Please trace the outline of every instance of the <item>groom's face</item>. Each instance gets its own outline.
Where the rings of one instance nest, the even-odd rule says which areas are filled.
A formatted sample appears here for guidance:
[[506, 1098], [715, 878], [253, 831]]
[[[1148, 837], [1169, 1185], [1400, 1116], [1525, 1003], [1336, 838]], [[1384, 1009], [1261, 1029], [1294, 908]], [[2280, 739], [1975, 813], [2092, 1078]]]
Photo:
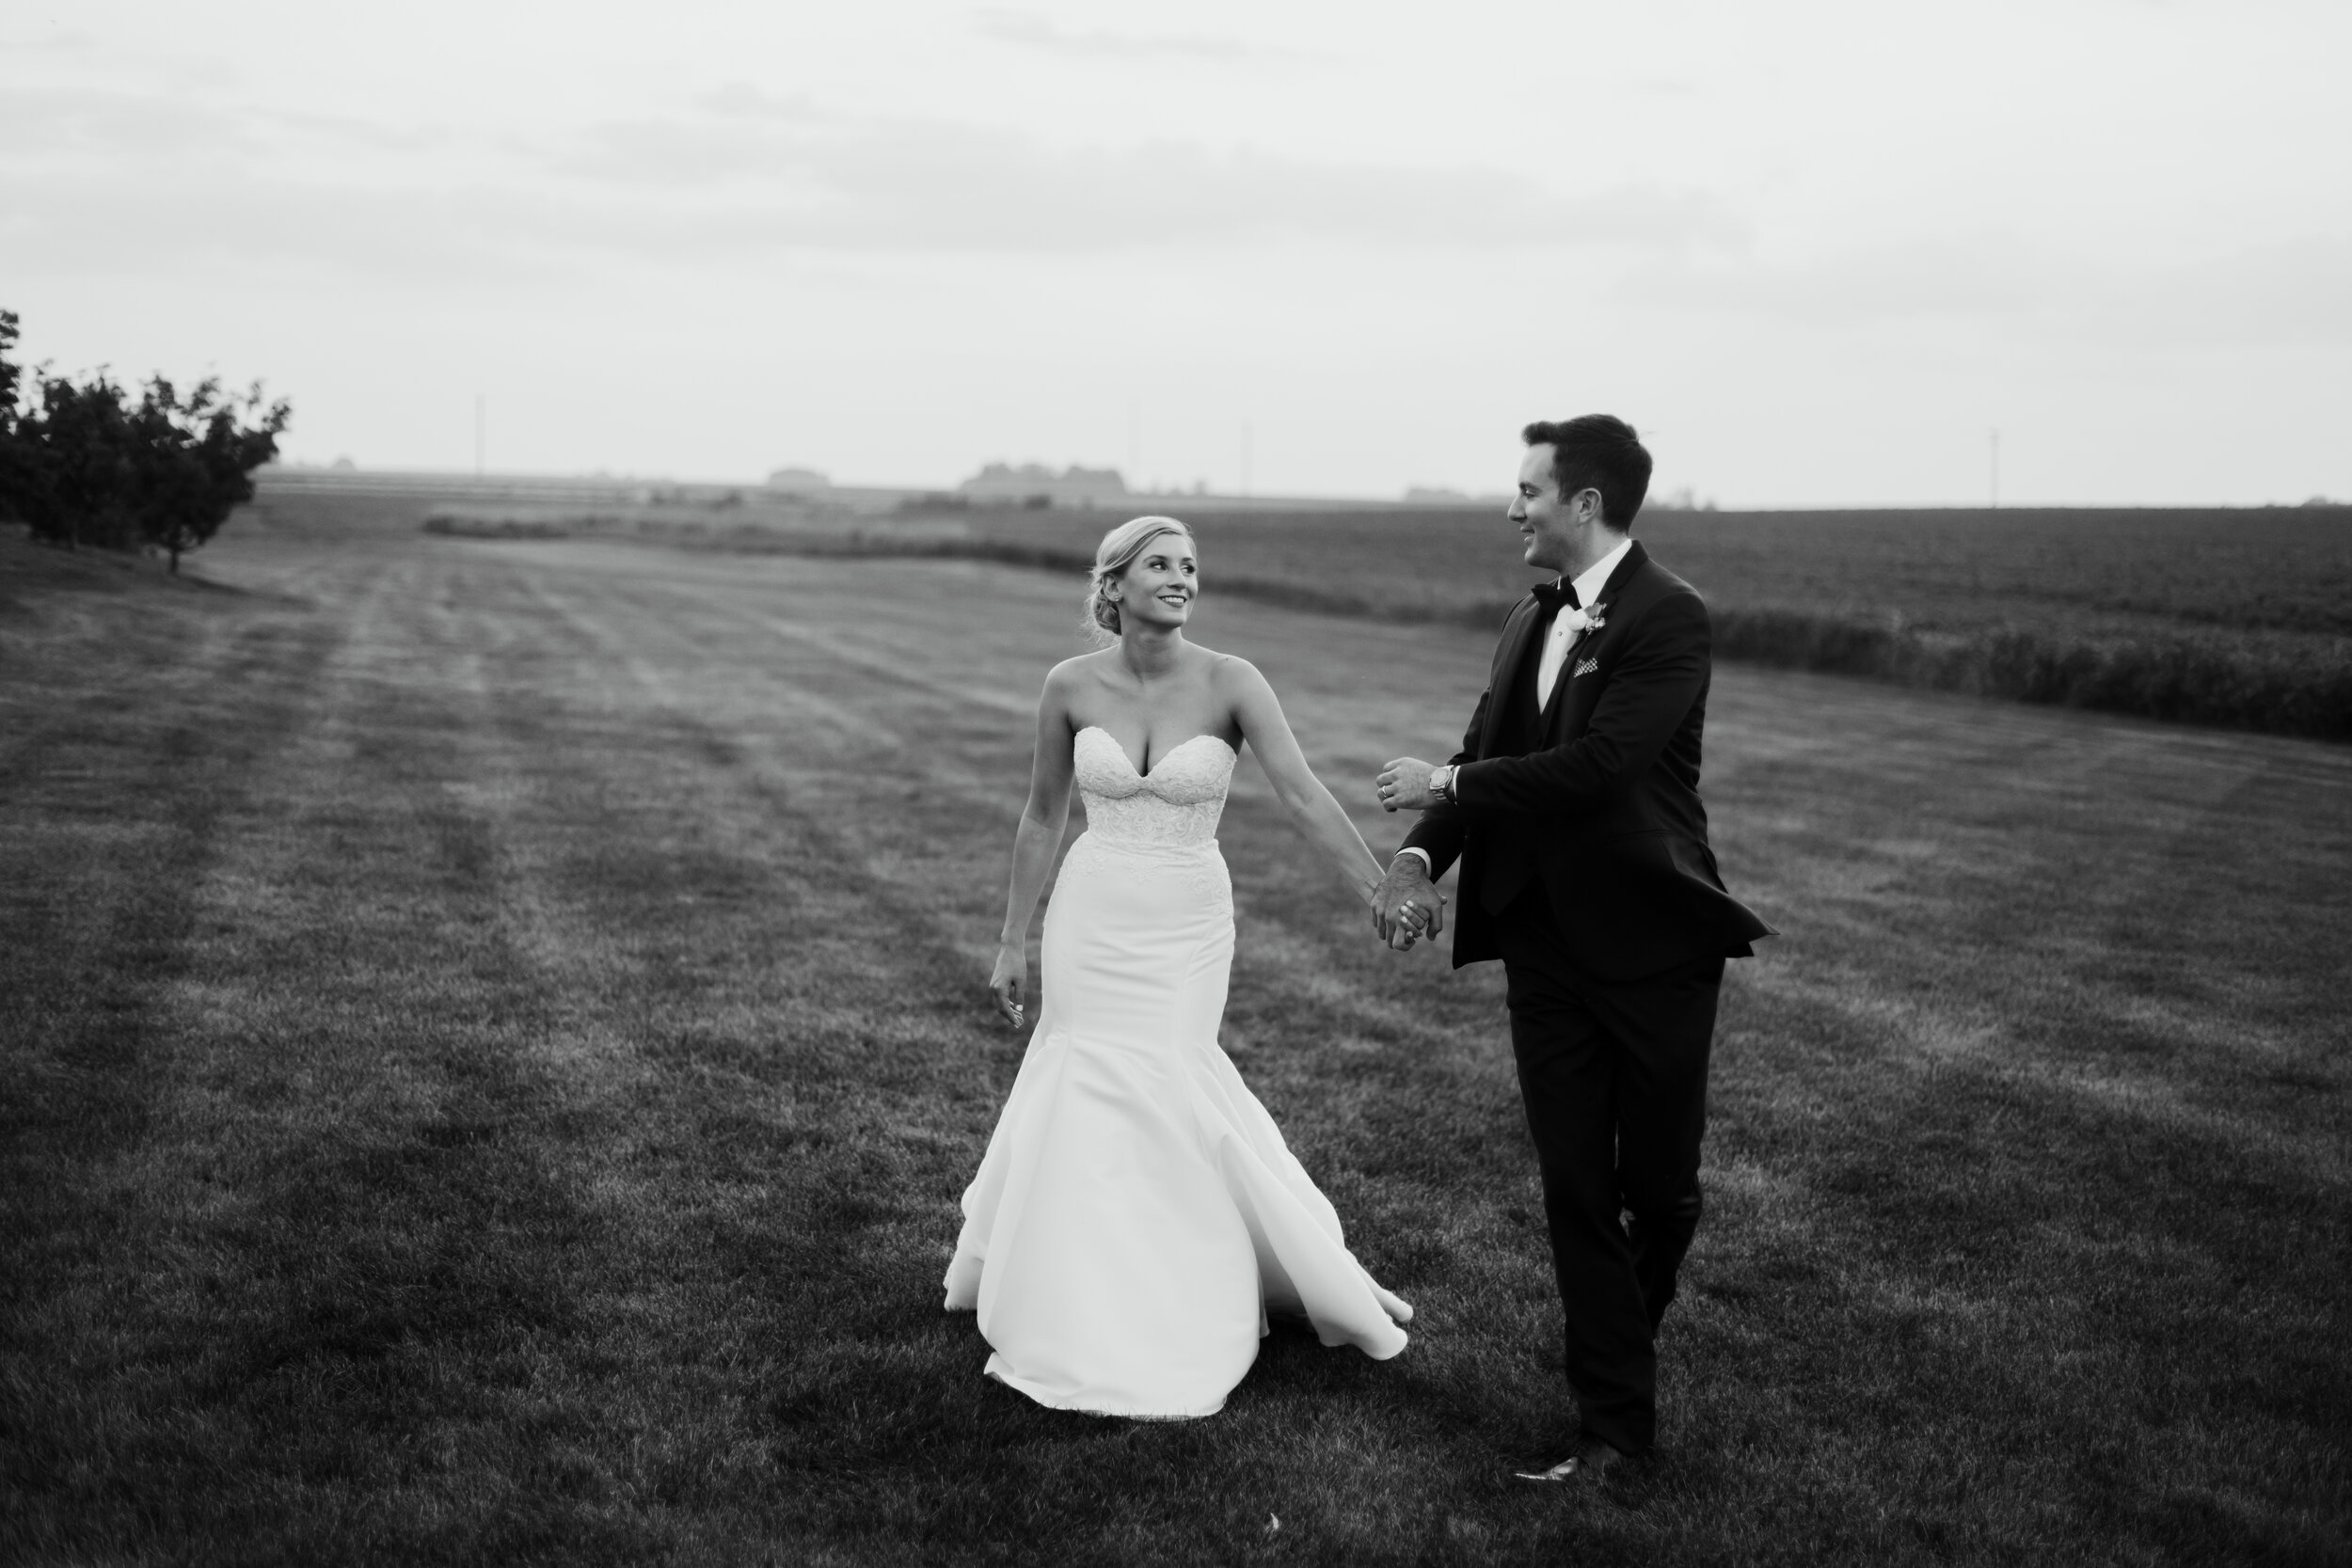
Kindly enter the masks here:
[[1578, 504], [1589, 491], [1563, 499], [1553, 474], [1554, 446], [1546, 442], [1527, 447], [1519, 470], [1517, 492], [1508, 515], [1523, 536], [1523, 559], [1528, 565], [1551, 572], [1564, 571], [1576, 557], [1577, 543], [1586, 525], [1582, 513], [1590, 509]]

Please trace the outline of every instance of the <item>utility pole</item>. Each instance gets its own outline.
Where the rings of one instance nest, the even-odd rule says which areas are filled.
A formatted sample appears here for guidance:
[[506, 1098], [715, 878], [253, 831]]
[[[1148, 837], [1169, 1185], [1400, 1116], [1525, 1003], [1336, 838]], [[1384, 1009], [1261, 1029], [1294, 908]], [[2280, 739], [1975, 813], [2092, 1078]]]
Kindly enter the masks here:
[[486, 436], [486, 398], [478, 392], [476, 397], [475, 441], [475, 473], [478, 480], [484, 477]]
[[2000, 432], [1995, 426], [1990, 432], [1990, 504], [1993, 509], [1997, 509], [1999, 504], [1999, 490]]

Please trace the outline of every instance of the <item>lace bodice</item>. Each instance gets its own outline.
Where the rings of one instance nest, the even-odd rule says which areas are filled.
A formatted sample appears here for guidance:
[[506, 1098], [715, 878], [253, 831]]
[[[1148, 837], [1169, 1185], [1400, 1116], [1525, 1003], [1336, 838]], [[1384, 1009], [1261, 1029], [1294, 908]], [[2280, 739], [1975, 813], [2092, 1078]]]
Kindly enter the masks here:
[[1187, 847], [1213, 844], [1236, 760], [1235, 752], [1219, 736], [1203, 733], [1165, 752], [1149, 775], [1138, 775], [1116, 739], [1098, 726], [1080, 729], [1073, 741], [1073, 768], [1090, 835], [1112, 844], [1144, 847]]

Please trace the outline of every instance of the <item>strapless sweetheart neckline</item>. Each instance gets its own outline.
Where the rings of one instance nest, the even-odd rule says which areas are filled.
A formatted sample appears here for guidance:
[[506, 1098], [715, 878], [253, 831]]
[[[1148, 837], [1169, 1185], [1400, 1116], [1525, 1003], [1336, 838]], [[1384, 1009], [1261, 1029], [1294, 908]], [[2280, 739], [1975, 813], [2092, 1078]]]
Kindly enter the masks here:
[[1110, 743], [1131, 773], [1139, 780], [1148, 780], [1162, 770], [1170, 758], [1186, 748], [1201, 740], [1213, 740], [1238, 757], [1238, 750], [1213, 732], [1203, 732], [1188, 738], [1162, 753], [1157, 766], [1148, 771], [1137, 769], [1115, 736], [1102, 725], [1086, 725], [1076, 734], [1083, 735], [1090, 731], [1101, 735]]

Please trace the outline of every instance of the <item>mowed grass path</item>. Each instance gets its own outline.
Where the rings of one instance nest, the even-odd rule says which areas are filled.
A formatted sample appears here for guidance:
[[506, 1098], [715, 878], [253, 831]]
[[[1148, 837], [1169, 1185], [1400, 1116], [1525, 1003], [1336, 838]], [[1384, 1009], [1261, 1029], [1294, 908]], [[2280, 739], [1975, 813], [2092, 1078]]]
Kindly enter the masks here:
[[[202, 559], [217, 588], [120, 580], [9, 545], [0, 569], [35, 581], [0, 610], [0, 1560], [1476, 1562], [2337, 1561], [2352, 1549], [2347, 932], [2352, 932], [2352, 752], [1736, 669], [1717, 673], [1707, 786], [1726, 876], [1788, 935], [1731, 974], [1718, 1038], [1705, 1222], [1664, 1339], [1664, 1453], [1597, 1497], [1507, 1481], [1563, 1434], [1553, 1291], [1493, 970], [1382, 952], [1245, 763], [1223, 831], [1242, 933], [1227, 1043], [1381, 1276], [1418, 1307], [1412, 1347], [1381, 1365], [1280, 1326], [1224, 1414], [1198, 1424], [1133, 1424], [1044, 1412], [979, 1376], [985, 1345], [938, 1301], [956, 1211], [1020, 1054], [980, 995], [1043, 668], [1073, 648], [1074, 584], [981, 563], [690, 557], [617, 546], [359, 540], [342, 549], [247, 529]], [[1482, 678], [1488, 639], [1218, 603], [1212, 562], [1199, 636], [1267, 670], [1324, 775], [1353, 808], [1387, 756], [1448, 749]], [[1383, 852], [1404, 823], [1362, 814]]]

